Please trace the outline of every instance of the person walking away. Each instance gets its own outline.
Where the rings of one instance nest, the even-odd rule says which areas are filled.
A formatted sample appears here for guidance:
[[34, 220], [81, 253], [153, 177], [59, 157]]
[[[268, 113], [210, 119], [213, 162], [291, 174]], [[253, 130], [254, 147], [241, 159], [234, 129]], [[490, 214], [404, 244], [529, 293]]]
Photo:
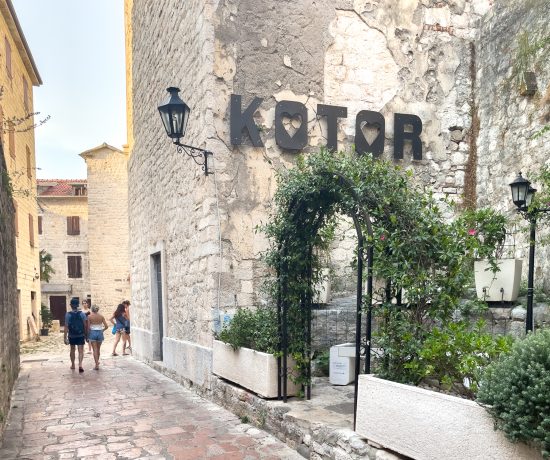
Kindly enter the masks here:
[[75, 369], [75, 347], [78, 347], [79, 373], [85, 372], [82, 366], [84, 354], [84, 342], [88, 340], [88, 320], [84, 312], [78, 310], [79, 306], [79, 302], [78, 298], [72, 298], [70, 302], [71, 311], [66, 313], [65, 319], [64, 338], [64, 343], [70, 345], [70, 351], [71, 369]]
[[126, 339], [126, 329], [128, 322], [124, 314], [125, 308], [124, 304], [120, 303], [117, 308], [110, 320], [114, 327], [116, 336], [113, 348], [112, 356], [118, 356], [116, 349], [119, 342], [122, 337], [123, 349], [123, 355], [128, 355], [125, 353]]
[[[90, 306], [87, 300], [83, 300], [82, 303], [82, 310], [88, 318], [91, 313]], [[90, 341], [88, 341], [88, 354], [92, 353], [92, 346]]]
[[99, 370], [99, 362], [101, 345], [104, 339], [104, 332], [108, 327], [107, 321], [102, 315], [98, 313], [99, 308], [96, 304], [91, 307], [91, 312], [88, 318], [89, 324], [89, 342], [92, 348], [95, 365], [94, 370]]
[[132, 351], [131, 343], [130, 328], [130, 300], [126, 300], [121, 303], [125, 305], [125, 316], [128, 322], [128, 324], [125, 330], [126, 333], [127, 343], [126, 349], [122, 351], [128, 350]]

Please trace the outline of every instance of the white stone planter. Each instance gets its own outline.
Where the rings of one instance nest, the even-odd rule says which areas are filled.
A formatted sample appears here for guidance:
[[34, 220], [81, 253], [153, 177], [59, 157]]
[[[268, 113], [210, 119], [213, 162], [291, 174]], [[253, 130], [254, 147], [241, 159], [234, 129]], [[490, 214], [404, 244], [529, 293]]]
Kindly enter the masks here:
[[542, 459], [540, 452], [523, 444], [514, 444], [507, 440], [502, 432], [495, 430], [493, 420], [486, 410], [475, 402], [411, 386], [383, 380], [369, 375], [359, 375], [356, 433], [386, 448], [418, 460], [452, 460], [456, 459], [481, 460], [521, 460]]
[[[213, 347], [213, 373], [221, 377], [244, 387], [265, 398], [276, 398], [278, 386], [277, 383], [277, 360], [273, 355], [245, 348], [240, 348], [236, 350], [222, 341], [214, 340]], [[289, 396], [297, 394], [298, 388], [290, 379], [287, 382], [287, 395]], [[291, 372], [295, 362], [289, 358], [288, 363], [289, 373]]]
[[494, 273], [489, 269], [489, 264], [486, 260], [475, 261], [474, 266], [476, 290], [478, 298], [482, 300], [496, 302], [504, 301], [509, 302], [517, 300], [520, 286], [522, 267], [522, 259], [501, 259], [496, 261], [501, 271]]

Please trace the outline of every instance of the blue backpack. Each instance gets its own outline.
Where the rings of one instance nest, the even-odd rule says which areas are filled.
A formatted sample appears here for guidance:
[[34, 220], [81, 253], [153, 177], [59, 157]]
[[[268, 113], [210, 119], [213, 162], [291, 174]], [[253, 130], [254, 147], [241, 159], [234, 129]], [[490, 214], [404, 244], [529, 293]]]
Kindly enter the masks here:
[[68, 331], [68, 337], [74, 338], [83, 337], [85, 334], [85, 330], [84, 321], [82, 315], [80, 311], [71, 311], [68, 315], [68, 325], [67, 323]]

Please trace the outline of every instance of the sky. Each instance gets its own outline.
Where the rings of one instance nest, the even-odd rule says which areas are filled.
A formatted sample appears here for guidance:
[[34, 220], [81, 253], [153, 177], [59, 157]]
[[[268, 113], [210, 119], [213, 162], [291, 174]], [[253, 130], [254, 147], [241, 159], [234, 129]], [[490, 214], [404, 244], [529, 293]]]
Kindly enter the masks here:
[[37, 178], [86, 178], [86, 164], [78, 154], [105, 142], [120, 149], [126, 142], [126, 110], [123, 0], [12, 0], [20, 23], [43, 82], [42, 86], [34, 88], [34, 111], [41, 114], [35, 117], [35, 123], [49, 115], [50, 119], [35, 130], [35, 141]]

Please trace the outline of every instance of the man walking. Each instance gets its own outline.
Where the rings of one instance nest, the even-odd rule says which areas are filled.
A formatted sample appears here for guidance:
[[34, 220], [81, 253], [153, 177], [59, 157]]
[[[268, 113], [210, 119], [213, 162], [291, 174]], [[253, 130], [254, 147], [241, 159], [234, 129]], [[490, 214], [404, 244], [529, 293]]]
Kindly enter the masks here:
[[64, 343], [70, 345], [70, 351], [71, 369], [75, 369], [75, 347], [78, 346], [79, 370], [80, 373], [85, 372], [82, 366], [84, 354], [84, 344], [88, 339], [88, 321], [84, 312], [78, 310], [79, 304], [78, 298], [72, 298], [70, 302], [71, 311], [66, 313], [65, 319], [64, 338]]

